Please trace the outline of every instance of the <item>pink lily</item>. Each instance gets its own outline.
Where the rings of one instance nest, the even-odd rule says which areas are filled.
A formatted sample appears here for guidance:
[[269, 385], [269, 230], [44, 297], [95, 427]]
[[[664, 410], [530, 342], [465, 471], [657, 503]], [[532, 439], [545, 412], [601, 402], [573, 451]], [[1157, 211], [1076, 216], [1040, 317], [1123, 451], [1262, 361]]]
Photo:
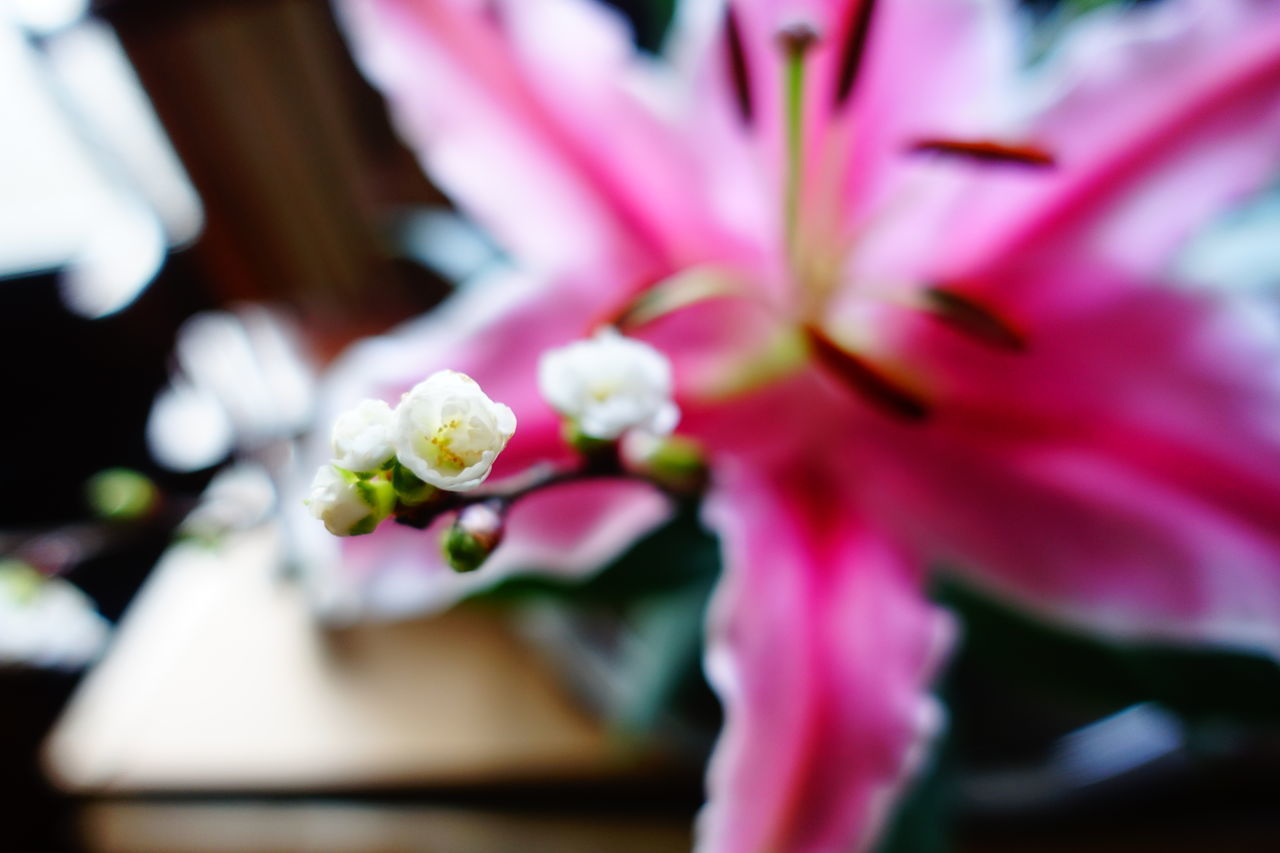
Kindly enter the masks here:
[[[520, 426], [494, 476], [566, 455], [555, 414], [536, 396], [536, 356], [615, 319], [673, 359], [686, 432], [707, 446], [714, 472], [707, 517], [724, 541], [725, 571], [711, 617], [708, 672], [728, 715], [708, 776], [709, 801], [699, 820], [699, 850], [726, 853], [863, 849], [872, 841], [939, 716], [926, 691], [953, 634], [947, 617], [923, 596], [926, 567], [942, 562], [1044, 615], [1112, 633], [1280, 650], [1280, 343], [1210, 296], [1168, 286], [1172, 255], [1187, 236], [1280, 168], [1280, 4], [1266, 0], [1171, 0], [1154, 9], [1081, 30], [1052, 74], [1060, 89], [1021, 124], [999, 115], [1014, 77], [1011, 3], [977, 0], [692, 0], [681, 10], [673, 68], [636, 56], [617, 17], [586, 0], [346, 0], [354, 47], [438, 182], [520, 260], [522, 272], [463, 292], [444, 311], [356, 351], [337, 369], [339, 396], [393, 395], [436, 368], [463, 369], [516, 411]], [[664, 503], [643, 485], [587, 483], [542, 492], [515, 505], [504, 543], [477, 580], [449, 576], [427, 535], [393, 527], [343, 544], [355, 570], [417, 573], [439, 600], [518, 568], [587, 572], [664, 517]], [[642, 292], [679, 296], [714, 293], [638, 323], [631, 309]]]

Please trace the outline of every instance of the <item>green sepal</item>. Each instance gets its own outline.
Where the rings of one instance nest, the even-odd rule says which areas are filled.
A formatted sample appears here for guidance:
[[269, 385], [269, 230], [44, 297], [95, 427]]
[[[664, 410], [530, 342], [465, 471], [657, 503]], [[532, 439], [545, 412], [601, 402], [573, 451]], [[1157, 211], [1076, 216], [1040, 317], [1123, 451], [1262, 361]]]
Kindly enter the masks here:
[[386, 516], [381, 517], [371, 514], [363, 518], [351, 527], [346, 536], [353, 536], [366, 535], [374, 531]]
[[396, 492], [391, 483], [385, 477], [366, 480], [357, 480], [355, 487], [360, 499], [374, 510], [374, 514], [380, 519], [388, 516], [394, 508], [396, 503]]
[[372, 469], [365, 471], [352, 471], [351, 473], [358, 479], [365, 480], [375, 478], [381, 474], [390, 471], [396, 462], [396, 458], [394, 454]]
[[648, 475], [659, 484], [676, 491], [690, 493], [701, 491], [706, 485], [709, 473], [703, 448], [695, 441], [679, 436], [670, 436], [661, 440], [656, 450], [644, 460]]
[[616, 445], [614, 441], [591, 436], [583, 432], [577, 422], [571, 419], [566, 419], [562, 425], [562, 436], [567, 444], [577, 452], [586, 457], [595, 456], [611, 450]]
[[435, 487], [423, 481], [397, 461], [393, 461], [391, 468], [391, 482], [397, 495], [402, 503], [409, 506], [419, 505], [431, 499], [437, 491]]

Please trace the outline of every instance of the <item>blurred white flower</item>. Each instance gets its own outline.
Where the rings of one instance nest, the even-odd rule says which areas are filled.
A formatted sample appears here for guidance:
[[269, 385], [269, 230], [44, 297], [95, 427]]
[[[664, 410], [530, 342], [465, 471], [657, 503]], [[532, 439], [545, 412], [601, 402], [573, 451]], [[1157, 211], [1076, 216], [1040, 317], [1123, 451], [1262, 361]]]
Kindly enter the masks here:
[[220, 470], [213, 478], [200, 497], [200, 503], [181, 523], [181, 531], [185, 534], [203, 538], [215, 538], [230, 532], [248, 529], [266, 520], [276, 505], [276, 488], [269, 473], [263, 466], [252, 463], [239, 463]]
[[312, 483], [307, 505], [312, 515], [323, 522], [328, 531], [337, 536], [352, 536], [370, 533], [389, 515], [394, 503], [394, 493], [389, 482], [385, 480], [364, 481], [331, 465], [324, 465], [318, 471]]
[[388, 404], [381, 400], [366, 399], [340, 416], [334, 424], [331, 440], [334, 463], [348, 470], [360, 472], [369, 472], [378, 470], [394, 457], [395, 451], [392, 441], [394, 413]]
[[650, 345], [624, 337], [608, 326], [589, 339], [545, 352], [539, 362], [538, 381], [541, 394], [555, 410], [574, 421], [581, 433], [593, 438], [611, 440], [633, 428], [657, 435], [669, 434], [679, 420], [679, 411], [672, 399], [672, 371], [668, 358]]
[[480, 485], [488, 475], [495, 460], [515, 431], [516, 419], [510, 408], [489, 398], [474, 380], [462, 373], [444, 369], [430, 376], [405, 395], [396, 410], [394, 437], [398, 462], [425, 482], [444, 490], [465, 491]]
[[0, 563], [0, 665], [20, 665], [69, 669], [81, 667], [96, 658], [104, 646], [109, 633], [109, 623], [97, 612], [88, 596], [63, 579], [44, 577], [24, 562], [10, 560]]
[[147, 427], [148, 442], [156, 459], [173, 470], [194, 470], [212, 465], [236, 448], [250, 450], [296, 435], [310, 424], [314, 406], [314, 372], [294, 326], [282, 314], [260, 306], [242, 305], [231, 311], [212, 311], [193, 316], [179, 331], [175, 352], [179, 368], [169, 388], [157, 397]]
[[175, 377], [168, 387], [160, 391], [153, 403], [146, 427], [146, 436], [152, 457], [167, 469], [178, 471], [193, 471], [215, 465], [229, 454], [235, 442], [234, 428], [224, 408], [215, 394], [181, 377]]

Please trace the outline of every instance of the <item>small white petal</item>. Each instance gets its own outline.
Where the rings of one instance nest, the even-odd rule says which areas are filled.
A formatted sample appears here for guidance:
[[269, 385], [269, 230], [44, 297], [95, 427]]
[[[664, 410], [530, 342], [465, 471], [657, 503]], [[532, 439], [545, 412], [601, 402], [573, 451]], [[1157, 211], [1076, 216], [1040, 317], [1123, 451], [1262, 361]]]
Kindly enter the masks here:
[[329, 532], [337, 536], [347, 536], [368, 532], [382, 520], [379, 513], [362, 495], [357, 484], [352, 482], [332, 465], [324, 465], [317, 472], [312, 484], [307, 504], [312, 515], [323, 522]]
[[644, 426], [647, 431], [656, 435], [668, 435], [673, 431], [680, 418], [680, 411], [674, 402], [669, 401], [654, 412], [648, 423]]
[[494, 462], [515, 431], [517, 419], [510, 408], [489, 398], [475, 381], [462, 373], [446, 370], [433, 374], [405, 395], [396, 409], [393, 436], [398, 462], [422, 480], [438, 488], [453, 491], [465, 491], [475, 488], [485, 480]]
[[332, 433], [332, 446], [334, 463], [348, 470], [362, 472], [375, 471], [387, 463], [395, 454], [392, 438], [394, 415], [389, 405], [382, 400], [364, 400], [353, 409], [346, 412], [336, 420]]
[[663, 354], [648, 344], [624, 337], [613, 328], [604, 328], [589, 340], [579, 341], [544, 353], [539, 364], [538, 378], [540, 391], [549, 404], [561, 414], [573, 420], [584, 434], [594, 438], [612, 440], [635, 427], [659, 434], [670, 433], [678, 421], [680, 412], [672, 400], [672, 372], [670, 363]]

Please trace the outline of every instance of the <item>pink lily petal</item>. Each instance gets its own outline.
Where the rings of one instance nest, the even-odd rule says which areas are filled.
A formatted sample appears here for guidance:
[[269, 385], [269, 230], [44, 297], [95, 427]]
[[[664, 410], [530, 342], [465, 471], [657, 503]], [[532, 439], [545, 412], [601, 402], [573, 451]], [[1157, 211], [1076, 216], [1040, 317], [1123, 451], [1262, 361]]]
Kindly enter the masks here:
[[347, 0], [342, 5], [354, 47], [368, 75], [388, 94], [403, 132], [417, 147], [429, 172], [461, 204], [526, 263], [554, 269], [604, 269], [631, 279], [657, 278], [716, 243], [690, 189], [699, 185], [693, 163], [660, 113], [665, 95], [654, 76], [634, 57], [626, 28], [618, 14], [587, 0]]
[[713, 603], [707, 669], [726, 708], [727, 721], [708, 773], [709, 801], [699, 818], [697, 849], [703, 853], [745, 853], [786, 850], [790, 853], [864, 849], [875, 836], [897, 791], [922, 754], [922, 743], [940, 724], [940, 710], [925, 691], [953, 634], [951, 620], [922, 597], [920, 573], [897, 547], [866, 525], [849, 499], [852, 483], [812, 465], [770, 478], [746, 467], [730, 471], [719, 481], [707, 515], [723, 536], [727, 572]]
[[1136, 287], [1114, 277], [1107, 279], [1117, 297], [1034, 330], [1026, 353], [996, 352], [934, 325], [917, 329], [916, 354], [934, 378], [935, 421], [912, 431], [868, 423], [878, 434], [879, 463], [867, 472], [867, 491], [894, 529], [1040, 611], [1124, 636], [1210, 641], [1280, 653], [1280, 422], [1280, 378], [1273, 369], [1277, 338], [1194, 295]]
[[[468, 373], [494, 399], [510, 406], [517, 416], [517, 431], [495, 465], [490, 483], [544, 462], [569, 463], [573, 459], [561, 436], [561, 420], [538, 394], [535, 372], [539, 353], [582, 337], [609, 295], [566, 279], [544, 283], [513, 275], [469, 286], [440, 309], [390, 335], [368, 340], [354, 348], [332, 368], [325, 408], [335, 415], [367, 396], [395, 403], [403, 392], [430, 373], [446, 368]], [[345, 570], [371, 584], [396, 584], [397, 609], [404, 612], [445, 606], [463, 594], [514, 572], [533, 570], [572, 576], [596, 570], [670, 515], [667, 501], [653, 489], [637, 482], [595, 482], [560, 487], [519, 501], [511, 513], [504, 542], [480, 574], [460, 578], [444, 565], [438, 545], [440, 528], [421, 532], [388, 522], [370, 535], [338, 541]], [[325, 450], [317, 446], [311, 457], [324, 458]]]
[[878, 2], [872, 19], [866, 57], [844, 116], [833, 133], [833, 145], [850, 157], [842, 193], [855, 225], [885, 204], [900, 205], [914, 201], [915, 159], [908, 153], [912, 145], [926, 137], [981, 138], [991, 134], [1006, 107], [1017, 54], [1014, 21], [1007, 9], [983, 0], [926, 0], [922, 2], [891, 2]]
[[[718, 4], [689, 4], [674, 40], [698, 87], [701, 108], [696, 114], [706, 151], [715, 153], [704, 166], [718, 177], [712, 184], [752, 211], [749, 220], [762, 239], [778, 239], [785, 166], [783, 81], [785, 57], [778, 35], [787, 26], [804, 25], [818, 37], [805, 54], [806, 205], [813, 220], [824, 218], [847, 228], [859, 224], [892, 188], [908, 178], [915, 161], [905, 154], [913, 141], [931, 134], [978, 135], [993, 119], [1001, 86], [1013, 67], [1014, 41], [1009, 19], [995, 4], [973, 0], [736, 0], [727, 4], [727, 16], [709, 8]], [[774, 202], [768, 216], [755, 211], [761, 197]], [[985, 93], [990, 100], [975, 104], [974, 93]]]
[[1081, 25], [1045, 78], [1050, 104], [1033, 122], [1027, 135], [1057, 158], [1056, 170], [983, 170], [961, 200], [963, 212], [950, 236], [953, 249], [937, 272], [946, 277], [988, 281], [1004, 270], [1054, 266], [1061, 256], [1086, 256], [1146, 278], [1167, 267], [1172, 251], [1197, 227], [1270, 180], [1280, 166], [1280, 6], [1269, 0], [1171, 0], [1142, 9], [1094, 16], [1094, 23]]

